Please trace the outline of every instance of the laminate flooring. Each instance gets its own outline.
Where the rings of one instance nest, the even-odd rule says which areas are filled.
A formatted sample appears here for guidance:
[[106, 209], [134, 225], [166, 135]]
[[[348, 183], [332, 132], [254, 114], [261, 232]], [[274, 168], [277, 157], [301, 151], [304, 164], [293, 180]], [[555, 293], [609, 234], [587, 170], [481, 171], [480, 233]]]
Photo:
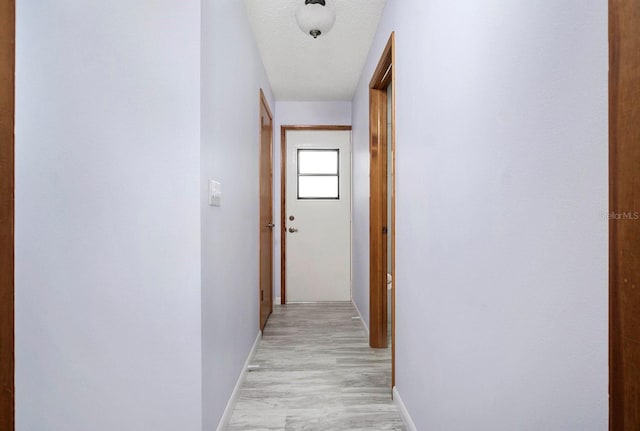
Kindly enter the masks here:
[[248, 372], [227, 430], [234, 431], [284, 430], [289, 431], [335, 431], [406, 430], [391, 397], [391, 360], [390, 349], [370, 349], [362, 321], [351, 318], [358, 315], [352, 303], [320, 303], [276, 305], [264, 331], [263, 336], [252, 363], [260, 366], [260, 370]]

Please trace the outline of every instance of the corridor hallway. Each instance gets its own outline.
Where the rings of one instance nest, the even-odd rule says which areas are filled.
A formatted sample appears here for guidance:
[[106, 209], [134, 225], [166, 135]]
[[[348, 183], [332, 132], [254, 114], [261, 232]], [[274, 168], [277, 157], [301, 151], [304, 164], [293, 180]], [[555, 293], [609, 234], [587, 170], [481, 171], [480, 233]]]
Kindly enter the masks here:
[[227, 430], [231, 431], [282, 430], [291, 431], [312, 430], [350, 431], [379, 430], [406, 430], [391, 398], [391, 378], [390, 349], [370, 349], [362, 321], [351, 318], [358, 315], [353, 305], [346, 303], [331, 303], [276, 305], [264, 331], [262, 339], [252, 363], [260, 366], [259, 371], [248, 372]]

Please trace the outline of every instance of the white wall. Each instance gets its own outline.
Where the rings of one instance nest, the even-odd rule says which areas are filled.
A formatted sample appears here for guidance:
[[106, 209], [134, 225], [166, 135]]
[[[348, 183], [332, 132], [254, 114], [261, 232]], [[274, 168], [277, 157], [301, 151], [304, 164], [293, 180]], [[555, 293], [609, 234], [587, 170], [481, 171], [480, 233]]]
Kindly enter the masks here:
[[[389, 1], [384, 19], [394, 19], [397, 33], [397, 255], [397, 386], [418, 429], [565, 430], [602, 430], [607, 428], [607, 223], [604, 216], [607, 206], [607, 2], [574, 0], [533, 2], [415, 1]], [[354, 136], [356, 147], [363, 151], [366, 122], [362, 114], [367, 96], [362, 87], [354, 99]], [[364, 184], [356, 188], [360, 250], [364, 241]], [[377, 60], [382, 46], [377, 43], [369, 56]], [[371, 61], [362, 79], [371, 79]], [[356, 160], [355, 169], [364, 172], [363, 161]]]
[[280, 225], [281, 209], [280, 205], [281, 197], [281, 126], [296, 125], [314, 126], [321, 125], [351, 125], [351, 102], [339, 101], [276, 101], [274, 153], [274, 222], [276, 226], [274, 230], [274, 241], [275, 245], [274, 258], [274, 299], [279, 301], [281, 289], [281, 276], [280, 272], [281, 256], [281, 232]]
[[[259, 329], [258, 282], [259, 247], [258, 243], [259, 195], [258, 161], [259, 157], [259, 88], [264, 89], [272, 111], [275, 106], [269, 85], [251, 33], [243, 2], [236, 0], [209, 0], [203, 2], [202, 17], [202, 132], [200, 189], [202, 224], [202, 304], [203, 394], [204, 430], [212, 430], [216, 428]], [[207, 179], [219, 180], [222, 185], [222, 207], [209, 207], [207, 199]]]
[[19, 0], [17, 4], [16, 164], [16, 430], [201, 430], [201, 363], [199, 195], [200, 2], [194, 0], [162, 2], [147, 0], [95, 2], [38, 2]]

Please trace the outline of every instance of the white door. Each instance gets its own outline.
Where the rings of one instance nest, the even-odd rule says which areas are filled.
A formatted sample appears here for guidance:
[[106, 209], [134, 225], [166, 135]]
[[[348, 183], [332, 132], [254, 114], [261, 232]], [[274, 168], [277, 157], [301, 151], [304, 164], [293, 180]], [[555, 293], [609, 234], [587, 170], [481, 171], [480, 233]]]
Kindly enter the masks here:
[[286, 276], [287, 302], [351, 301], [351, 132], [340, 130], [329, 131], [313, 130], [288, 130], [286, 137], [287, 153], [286, 170]]

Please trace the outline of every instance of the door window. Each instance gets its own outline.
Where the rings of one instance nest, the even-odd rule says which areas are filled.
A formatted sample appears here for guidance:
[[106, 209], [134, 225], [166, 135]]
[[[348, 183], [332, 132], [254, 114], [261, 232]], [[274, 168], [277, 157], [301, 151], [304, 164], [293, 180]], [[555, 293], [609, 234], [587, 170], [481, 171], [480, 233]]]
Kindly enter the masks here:
[[297, 199], [339, 199], [339, 149], [297, 149]]

